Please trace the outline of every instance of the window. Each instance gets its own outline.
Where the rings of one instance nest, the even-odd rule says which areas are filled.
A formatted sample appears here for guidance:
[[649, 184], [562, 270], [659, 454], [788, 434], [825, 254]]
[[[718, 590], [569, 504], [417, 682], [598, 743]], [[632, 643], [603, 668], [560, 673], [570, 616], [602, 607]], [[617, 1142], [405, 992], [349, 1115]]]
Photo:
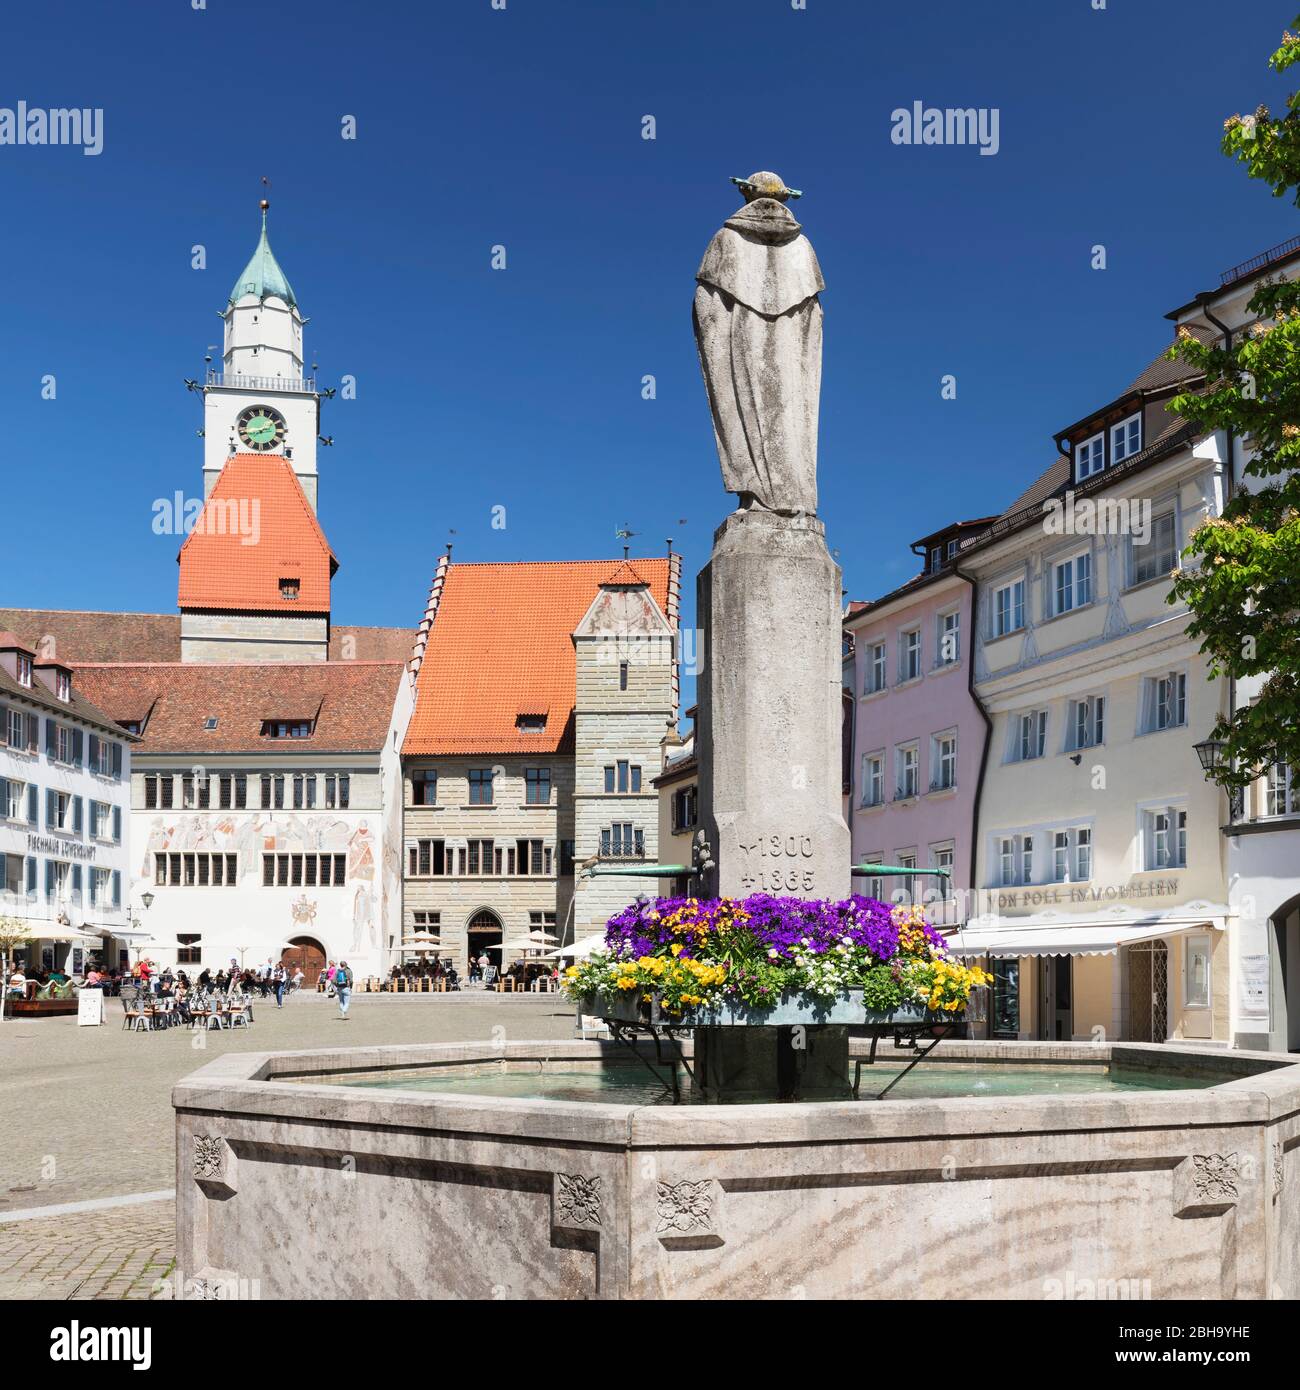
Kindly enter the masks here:
[[1029, 835], [1000, 836], [997, 841], [998, 875], [998, 886], [1020, 886], [1033, 883], [1033, 837]]
[[47, 829], [70, 831], [74, 828], [74, 822], [80, 818], [75, 814], [79, 807], [74, 805], [74, 798], [68, 793], [47, 789], [47, 810], [46, 821]]
[[1098, 434], [1076, 446], [1075, 453], [1075, 481], [1079, 482], [1101, 471], [1104, 466], [1104, 446], [1102, 434]]
[[530, 911], [529, 916], [530, 926], [539, 927], [554, 926], [556, 923], [556, 912]]
[[201, 965], [201, 935], [192, 933], [177, 933], [177, 940], [178, 944], [177, 961], [178, 965]]
[[312, 774], [296, 774], [293, 778], [293, 807], [298, 810], [309, 809], [314, 809], [316, 804], [316, 777]]
[[529, 734], [538, 734], [545, 731], [547, 719], [546, 714], [519, 714], [516, 718], [516, 729], [522, 733]]
[[1269, 770], [1266, 791], [1266, 816], [1276, 816], [1296, 814], [1298, 797], [1293, 788], [1292, 771], [1288, 764], [1278, 763], [1272, 765]]
[[91, 770], [106, 778], [114, 776], [116, 771], [120, 771], [120, 756], [117, 745], [102, 739], [95, 735], [90, 735], [90, 760]]
[[1141, 451], [1142, 418], [1139, 413], [1111, 427], [1110, 433], [1112, 465], [1136, 454]]
[[221, 809], [247, 809], [247, 774], [224, 774], [219, 777], [219, 805]]
[[263, 854], [263, 871], [262, 884], [267, 887], [344, 886], [346, 878], [346, 854], [277, 854]]
[[0, 886], [6, 894], [13, 896], [21, 895], [24, 891], [24, 859], [17, 855], [3, 855], [0, 865], [3, 869], [3, 878]]
[[695, 785], [679, 789], [673, 793], [671, 805], [672, 811], [672, 827], [674, 832], [684, 831], [694, 828], [698, 820], [698, 789]]
[[494, 841], [490, 839], [470, 839], [467, 844], [468, 856], [468, 874], [473, 875], [491, 875], [498, 871], [496, 867], [496, 857], [494, 853]]
[[525, 803], [529, 805], [549, 805], [551, 800], [552, 781], [550, 768], [525, 768]]
[[412, 925], [418, 928], [439, 928], [441, 924], [441, 915], [439, 911], [421, 910], [414, 910], [412, 916]]
[[1024, 627], [1025, 580], [1021, 579], [1000, 587], [994, 593], [993, 637], [998, 638]]
[[1091, 553], [1086, 551], [1053, 565], [1053, 615], [1058, 615], [1086, 606], [1092, 601], [1091, 575]]
[[916, 797], [918, 792], [919, 753], [916, 744], [898, 748], [896, 752], [897, 786], [895, 799], [902, 800]]
[[295, 602], [300, 596], [300, 582], [298, 578], [280, 578], [279, 586], [282, 599]]
[[[915, 898], [916, 890], [916, 879], [908, 877], [898, 876], [896, 880], [898, 887], [893, 896], [896, 902], [902, 900], [911, 901]], [[915, 851], [911, 850], [897, 850], [894, 855], [898, 867], [908, 869], [914, 869], [918, 863]]]
[[958, 611], [941, 615], [938, 619], [937, 633], [936, 666], [941, 667], [956, 664], [960, 658], [960, 615]]
[[261, 805], [263, 809], [283, 809], [285, 804], [284, 796], [285, 788], [285, 779], [283, 775], [261, 774]]
[[515, 841], [513, 847], [507, 851], [505, 873], [518, 876], [549, 876], [552, 872], [552, 849], [539, 839], [523, 839]]
[[7, 746], [11, 749], [22, 750], [27, 747], [27, 736], [26, 721], [22, 712], [15, 709], [7, 709], [5, 718]]
[[[411, 771], [412, 804], [416, 806], [431, 806], [437, 804], [437, 789], [438, 775], [436, 769], [426, 768], [416, 768]], [[326, 775], [326, 790], [327, 806], [332, 804], [329, 799], [334, 778]]]
[[930, 547], [929, 554], [928, 567], [931, 572], [936, 572], [942, 567], [943, 561], [943, 551], [941, 546]]
[[1148, 870], [1159, 870], [1186, 866], [1186, 811], [1178, 808], [1170, 808], [1145, 812], [1144, 855], [1144, 868]]
[[[875, 877], [867, 878], [864, 892], [867, 897], [883, 902], [885, 890], [883, 877]], [[864, 854], [862, 862], [868, 865], [879, 865], [883, 858], [883, 853], [879, 851], [873, 851]]]
[[614, 823], [612, 826], [602, 829], [600, 855], [606, 858], [638, 858], [644, 856], [644, 831], [630, 823]]
[[619, 685], [620, 691], [627, 691], [628, 687], [629, 669], [629, 663], [625, 661], [620, 663], [619, 668]]
[[1184, 950], [1184, 1004], [1190, 1008], [1208, 1008], [1210, 1004], [1211, 937], [1207, 934], [1187, 935]]
[[1150, 534], [1142, 544], [1134, 537], [1131, 547], [1131, 583], [1137, 585], [1165, 576], [1175, 568], [1177, 555], [1175, 514], [1171, 511], [1152, 518]]
[[408, 874], [412, 877], [444, 876], [451, 872], [451, 856], [447, 853], [445, 841], [440, 839], [420, 839], [408, 846]]
[[900, 633], [900, 645], [899, 684], [919, 678], [921, 674], [921, 633], [919, 628]]
[[883, 777], [884, 757], [882, 752], [864, 755], [862, 763], [863, 772], [862, 787], [862, 806], [867, 807], [883, 805]]
[[197, 777], [186, 773], [182, 778], [182, 805], [184, 809], [210, 809], [210, 779], [205, 775], [201, 774]]
[[4, 797], [0, 804], [0, 813], [9, 821], [23, 821], [27, 820], [26, 791], [26, 784], [12, 779], [0, 780], [0, 787], [4, 792]]
[[312, 720], [299, 719], [301, 720], [266, 720], [262, 722], [261, 736], [272, 739], [300, 739], [310, 737], [312, 732]]
[[1075, 853], [1076, 857], [1075, 876], [1077, 882], [1088, 882], [1092, 876], [1092, 840], [1090, 827], [1079, 827], [1075, 832]]
[[236, 887], [238, 878], [238, 854], [195, 854], [159, 853], [155, 857], [155, 885], [180, 887], [207, 886]]
[[952, 790], [956, 785], [957, 737], [953, 734], [939, 736], [931, 740], [931, 778], [930, 791]]
[[1168, 675], [1149, 679], [1145, 682], [1143, 732], [1153, 732], [1183, 725], [1186, 721], [1186, 677], [1184, 673], [1176, 672]]
[[620, 761], [613, 765], [607, 765], [604, 770], [604, 786], [606, 794], [635, 794], [641, 791], [642, 768], [637, 765], [632, 765], [625, 761]]
[[32, 662], [29, 656], [20, 652], [17, 656], [16, 672], [19, 685], [30, 688], [32, 684]]
[[1048, 710], [1039, 710], [1025, 713], [1015, 717], [1013, 724], [1014, 737], [1011, 761], [1025, 761], [1044, 757], [1048, 720]]
[[493, 805], [493, 769], [487, 769], [470, 769], [468, 774], [469, 794], [469, 805]]
[[[325, 807], [329, 809], [348, 809], [350, 805], [350, 774], [343, 773], [339, 774], [326, 774], [325, 779]], [[434, 781], [433, 796], [436, 800], [436, 773], [432, 773]], [[423, 803], [418, 802], [415, 804], [433, 804], [433, 800]]]
[[1068, 749], [1077, 750], [1101, 745], [1104, 741], [1104, 723], [1105, 697], [1095, 696], [1071, 702], [1069, 708]]
[[882, 641], [869, 646], [867, 650], [866, 682], [865, 693], [875, 693], [884, 689], [886, 685], [886, 644]]
[[66, 671], [56, 670], [56, 676], [55, 687], [57, 698], [65, 702], [69, 701], [71, 697], [71, 677]]

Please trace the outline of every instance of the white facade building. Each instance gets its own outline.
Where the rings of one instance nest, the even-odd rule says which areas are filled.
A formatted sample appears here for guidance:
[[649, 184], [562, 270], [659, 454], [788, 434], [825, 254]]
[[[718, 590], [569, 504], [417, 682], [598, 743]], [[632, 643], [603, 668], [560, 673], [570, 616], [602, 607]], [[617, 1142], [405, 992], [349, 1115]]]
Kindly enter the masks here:
[[17, 918], [26, 925], [33, 939], [16, 956], [28, 972], [55, 969], [80, 977], [93, 961], [111, 968], [122, 964], [129, 927], [127, 842], [132, 739], [79, 691], [70, 667], [40, 657], [10, 633], [0, 633], [0, 863], [0, 916]]

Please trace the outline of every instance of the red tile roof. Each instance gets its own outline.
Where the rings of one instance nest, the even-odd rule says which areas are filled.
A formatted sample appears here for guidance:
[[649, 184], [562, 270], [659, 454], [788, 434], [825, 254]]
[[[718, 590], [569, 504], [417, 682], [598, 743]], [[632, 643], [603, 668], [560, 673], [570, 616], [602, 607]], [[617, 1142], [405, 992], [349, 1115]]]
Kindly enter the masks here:
[[[178, 601], [182, 609], [330, 612], [330, 580], [338, 564], [288, 460], [276, 454], [234, 454], [228, 460], [194, 528], [181, 547]], [[281, 593], [281, 579], [295, 579], [300, 586], [297, 599], [285, 599]]]
[[[572, 637], [602, 585], [644, 583], [672, 626], [677, 627], [680, 584], [680, 558], [609, 561], [492, 563], [439, 563], [426, 614], [427, 644], [418, 639], [417, 701], [402, 751], [409, 755], [473, 753], [556, 752], [571, 747], [575, 689], [575, 653]], [[548, 713], [545, 731], [528, 735], [515, 727], [519, 714]]]
[[[118, 721], [145, 721], [138, 754], [378, 752], [386, 740], [403, 667], [398, 663], [357, 661], [300, 663], [170, 663], [81, 665], [74, 680], [88, 698]], [[316, 719], [310, 738], [273, 740], [260, 734], [263, 720]], [[208, 719], [216, 719], [216, 729], [204, 728]]]

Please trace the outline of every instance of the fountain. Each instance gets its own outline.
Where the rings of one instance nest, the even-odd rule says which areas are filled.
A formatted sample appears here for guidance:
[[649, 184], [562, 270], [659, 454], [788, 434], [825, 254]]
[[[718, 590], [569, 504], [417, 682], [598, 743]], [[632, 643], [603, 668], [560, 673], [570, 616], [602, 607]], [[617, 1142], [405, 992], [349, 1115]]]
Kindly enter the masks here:
[[[611, 923], [611, 938], [648, 943], [578, 971], [571, 986], [610, 1024], [612, 1040], [379, 1047], [223, 1056], [176, 1085], [178, 1283], [185, 1297], [369, 1298], [1062, 1297], [1062, 1290], [1142, 1280], [1142, 1298], [1300, 1297], [1300, 1067], [1281, 1056], [1170, 1045], [945, 1041], [973, 979], [937, 970], [942, 955], [915, 921], [882, 921], [883, 905], [849, 897], [850, 844], [840, 809], [840, 579], [816, 514], [816, 440], [821, 361], [821, 270], [786, 203], [800, 195], [772, 173], [736, 180], [746, 201], [711, 241], [697, 276], [694, 326], [725, 484], [741, 501], [719, 528], [697, 591], [708, 662], [699, 684], [698, 748], [703, 832], [691, 868], [706, 924], [648, 898]], [[772, 979], [802, 983], [763, 995], [764, 959], [752, 959], [753, 978], [717, 978], [706, 948], [710, 933], [776, 953]], [[671, 976], [679, 958], [699, 966], [695, 983]], [[890, 1077], [883, 1091], [862, 1082], [873, 1064]], [[833, 988], [824, 972], [838, 952], [845, 965]]]

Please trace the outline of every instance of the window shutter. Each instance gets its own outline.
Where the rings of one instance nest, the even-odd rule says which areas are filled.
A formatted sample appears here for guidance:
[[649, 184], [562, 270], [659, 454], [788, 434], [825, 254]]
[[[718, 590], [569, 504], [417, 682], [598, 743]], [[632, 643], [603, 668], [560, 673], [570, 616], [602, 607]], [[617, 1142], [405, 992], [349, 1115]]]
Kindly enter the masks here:
[[119, 909], [121, 905], [121, 875], [120, 871], [114, 870], [112, 874], [112, 906]]
[[57, 726], [54, 720], [46, 719], [46, 738], [45, 743], [46, 753], [49, 758], [54, 759], [57, 755]]
[[8, 780], [4, 778], [0, 777], [0, 819], [7, 818], [8, 798]]
[[47, 789], [46, 798], [46, 829], [52, 829], [57, 828], [57, 793], [52, 789]]
[[37, 751], [39, 746], [39, 717], [34, 714], [29, 714], [25, 717], [27, 721], [26, 730], [26, 739], [28, 750], [33, 753]]
[[115, 778], [120, 780], [122, 776], [123, 763], [122, 752], [122, 744], [114, 743], [111, 747], [112, 773]]
[[73, 897], [79, 899], [82, 892], [82, 865], [73, 863], [71, 872], [72, 892]]
[[89, 760], [92, 770], [98, 770], [99, 760], [99, 737], [92, 733], [89, 736]]
[[39, 827], [39, 790], [34, 783], [28, 786], [28, 823], [34, 827]]
[[29, 896], [35, 896], [37, 889], [37, 861], [35, 857], [29, 857], [26, 861], [26, 891]]
[[83, 765], [84, 737], [82, 731], [77, 729], [72, 730], [73, 752], [73, 761], [75, 765], [79, 767]]
[[45, 869], [45, 889], [46, 897], [52, 900], [54, 895], [55, 875], [55, 868], [54, 861], [50, 860], [46, 860]]
[[80, 835], [83, 829], [83, 799], [80, 795], [73, 798], [73, 832]]
[[114, 806], [112, 809], [112, 836], [114, 843], [121, 843], [121, 806]]

